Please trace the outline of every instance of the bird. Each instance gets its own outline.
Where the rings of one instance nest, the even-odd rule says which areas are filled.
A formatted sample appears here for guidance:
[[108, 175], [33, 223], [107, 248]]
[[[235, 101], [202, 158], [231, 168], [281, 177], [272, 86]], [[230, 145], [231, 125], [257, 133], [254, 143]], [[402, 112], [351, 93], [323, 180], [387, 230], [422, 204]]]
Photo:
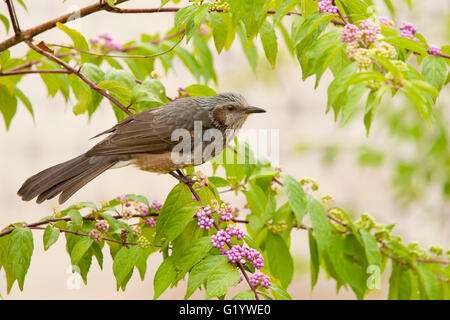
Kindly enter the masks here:
[[[61, 205], [89, 182], [108, 169], [117, 168], [132, 165], [142, 170], [162, 174], [168, 173], [183, 182], [192, 183], [192, 179], [183, 175], [180, 169], [201, 164], [218, 155], [228, 144], [243, 125], [250, 114], [267, 112], [263, 109], [249, 105], [243, 95], [237, 93], [227, 92], [207, 97], [186, 97], [173, 100], [161, 106], [130, 115], [109, 129], [96, 135], [92, 139], [108, 135], [86, 152], [72, 159], [48, 168], [28, 178], [16, 193], [25, 201], [29, 201], [37, 197], [36, 202], [41, 203], [59, 195], [58, 201]], [[208, 132], [210, 136], [202, 140]]]

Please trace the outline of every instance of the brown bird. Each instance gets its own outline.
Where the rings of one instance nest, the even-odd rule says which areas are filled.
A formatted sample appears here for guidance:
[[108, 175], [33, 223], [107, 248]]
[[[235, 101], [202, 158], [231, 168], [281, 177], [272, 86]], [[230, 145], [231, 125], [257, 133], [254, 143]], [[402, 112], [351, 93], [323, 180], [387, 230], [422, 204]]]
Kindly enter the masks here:
[[37, 197], [37, 203], [51, 199], [59, 194], [59, 204], [63, 203], [90, 181], [108, 169], [133, 164], [142, 170], [160, 173], [169, 173], [182, 181], [184, 177], [179, 169], [203, 163], [220, 153], [234, 135], [236, 130], [241, 128], [250, 113], [263, 113], [265, 109], [249, 106], [242, 95], [234, 93], [224, 93], [209, 97], [189, 97], [172, 101], [160, 107], [144, 111], [130, 116], [111, 128], [98, 134], [95, 138], [104, 134], [110, 134], [106, 138], [82, 155], [44, 170], [27, 179], [17, 193], [25, 202]]

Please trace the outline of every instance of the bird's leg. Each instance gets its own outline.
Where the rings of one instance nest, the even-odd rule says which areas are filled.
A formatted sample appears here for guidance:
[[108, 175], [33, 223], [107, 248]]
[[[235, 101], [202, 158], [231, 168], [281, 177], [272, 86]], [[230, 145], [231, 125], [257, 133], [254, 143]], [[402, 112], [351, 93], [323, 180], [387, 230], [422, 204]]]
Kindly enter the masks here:
[[179, 170], [169, 172], [170, 176], [171, 175], [181, 182], [187, 185], [192, 186], [195, 182], [196, 181], [187, 176], [183, 175], [183, 173], [178, 169]]

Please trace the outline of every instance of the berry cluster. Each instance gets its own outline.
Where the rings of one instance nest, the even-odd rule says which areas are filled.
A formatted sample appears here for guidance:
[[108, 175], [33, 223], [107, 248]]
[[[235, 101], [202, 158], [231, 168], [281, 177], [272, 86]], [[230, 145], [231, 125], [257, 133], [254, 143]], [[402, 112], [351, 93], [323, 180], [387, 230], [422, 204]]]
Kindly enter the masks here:
[[257, 287], [260, 286], [267, 289], [270, 287], [270, 277], [260, 272], [257, 272], [251, 275], [249, 280], [253, 287]]
[[196, 183], [197, 187], [201, 188], [204, 187], [208, 186], [209, 184], [208, 178], [200, 171], [199, 171], [195, 173], [196, 179]]
[[151, 228], [155, 228], [156, 226], [156, 220], [152, 218], [147, 219], [145, 221], [146, 225], [150, 227]]
[[231, 240], [232, 237], [236, 237], [237, 240], [242, 240], [244, 236], [244, 234], [242, 230], [237, 227], [233, 225], [229, 225], [227, 229], [225, 230], [219, 230], [216, 234], [211, 236], [211, 242], [213, 247], [221, 249], [224, 249], [225, 245], [226, 244], [230, 244]]
[[337, 14], [338, 12], [338, 7], [334, 5], [334, 1], [332, 0], [317, 0], [319, 3], [319, 7], [318, 5], [319, 12], [324, 13], [333, 14]]
[[110, 227], [107, 221], [103, 220], [99, 220], [95, 225], [96, 228], [101, 231], [105, 233], [108, 233], [110, 229]]
[[210, 207], [203, 207], [205, 208], [200, 208], [197, 212], [196, 217], [197, 215], [198, 220], [197, 225], [202, 229], [208, 230], [212, 228], [214, 221], [215, 220], [211, 217], [212, 213], [212, 212]]
[[394, 25], [394, 21], [391, 19], [387, 17], [381, 16], [380, 15], [377, 19], [379, 22], [390, 27], [393, 27]]
[[157, 201], [158, 200], [153, 200], [151, 204], [152, 209], [156, 212], [161, 211], [162, 207], [162, 204]]
[[[341, 41], [347, 44], [346, 52], [349, 59], [356, 62], [360, 70], [367, 70], [371, 67], [373, 62], [371, 56], [373, 55], [382, 56], [389, 59], [393, 59], [398, 55], [394, 47], [388, 43], [384, 42], [376, 42], [381, 32], [380, 25], [376, 22], [369, 20], [364, 20], [359, 23], [359, 27], [353, 24], [347, 24], [343, 29], [341, 36]], [[379, 23], [391, 24], [391, 20], [385, 17], [379, 17]]]
[[437, 56], [442, 54], [441, 48], [439, 47], [437, 47], [433, 46], [429, 48], [428, 53], [431, 55]]
[[97, 47], [101, 49], [107, 49], [116, 51], [120, 51], [124, 50], [122, 45], [115, 42], [113, 40], [111, 36], [108, 32], [106, 32], [101, 34], [96, 38], [92, 38], [90, 39], [90, 43], [95, 47]]
[[145, 248], [149, 248], [151, 245], [147, 238], [146, 237], [141, 235], [138, 239], [137, 242], [141, 247]]
[[400, 27], [401, 33], [401, 35], [399, 36], [403, 37], [417, 41], [420, 41], [414, 36], [417, 32], [417, 30], [411, 23], [407, 22], [403, 22], [402, 26]]
[[[248, 248], [241, 245], [231, 245], [232, 238], [235, 237], [237, 241], [241, 241], [244, 237], [244, 231], [232, 224], [227, 224], [226, 228], [222, 229], [218, 227], [217, 233], [211, 236], [211, 243], [213, 247], [221, 250], [221, 255], [225, 255], [228, 259], [229, 263], [235, 264], [240, 263], [244, 264], [251, 263], [255, 269], [260, 270], [264, 265], [264, 259], [261, 253], [257, 250], [253, 248]], [[231, 221], [233, 209], [231, 205], [225, 204], [219, 205], [217, 200], [213, 200], [211, 206], [204, 207], [198, 210], [196, 215], [198, 219], [197, 223], [200, 228], [207, 230], [211, 229], [214, 224], [213, 214], [218, 215], [220, 220], [226, 222]], [[253, 287], [255, 287], [259, 285], [265, 288], [270, 288], [270, 278], [259, 271], [257, 276], [253, 275], [253, 282], [250, 282]]]
[[253, 267], [256, 269], [261, 269], [264, 265], [264, 259], [261, 253], [255, 249], [251, 248], [247, 248], [239, 245], [234, 245], [228, 250], [222, 250], [222, 254], [226, 255], [230, 263], [238, 263], [240, 262], [244, 264], [248, 262], [252, 263]]
[[96, 243], [98, 243], [102, 241], [103, 237], [100, 232], [99, 230], [95, 229], [94, 229], [90, 231], [88, 235], [92, 238], [93, 238]]

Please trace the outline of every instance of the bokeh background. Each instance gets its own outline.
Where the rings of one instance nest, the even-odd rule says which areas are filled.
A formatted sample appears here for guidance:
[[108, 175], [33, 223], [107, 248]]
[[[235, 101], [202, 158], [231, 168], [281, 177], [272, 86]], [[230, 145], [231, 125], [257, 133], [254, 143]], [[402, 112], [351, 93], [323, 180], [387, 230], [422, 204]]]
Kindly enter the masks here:
[[[440, 195], [440, 190], [431, 188], [425, 198], [406, 205], [396, 198], [392, 183], [392, 168], [388, 161], [377, 167], [359, 167], [353, 148], [362, 145], [408, 155], [408, 148], [399, 148], [386, 132], [382, 118], [376, 118], [369, 138], [367, 138], [360, 113], [345, 128], [335, 123], [332, 113], [325, 114], [327, 85], [330, 79], [326, 74], [318, 88], [314, 91], [314, 78], [302, 83], [299, 64], [281, 44], [276, 70], [272, 70], [261, 54], [257, 77], [253, 74], [237, 40], [230, 51], [213, 57], [219, 79], [218, 91], [235, 91], [243, 93], [251, 104], [265, 108], [269, 113], [250, 117], [245, 128], [279, 129], [280, 138], [280, 165], [284, 171], [299, 177], [312, 177], [320, 183], [319, 195], [328, 193], [336, 197], [338, 205], [348, 209], [357, 216], [363, 212], [368, 212], [378, 221], [385, 224], [396, 223], [395, 231], [407, 241], [417, 241], [425, 247], [438, 243], [445, 248], [450, 247], [450, 205]], [[15, 193], [27, 177], [49, 166], [66, 160], [84, 152], [94, 144], [89, 138], [113, 125], [116, 120], [109, 104], [104, 102], [89, 122], [86, 116], [75, 116], [71, 111], [72, 103], [66, 104], [60, 95], [49, 99], [44, 85], [38, 75], [30, 75], [21, 81], [20, 88], [31, 98], [35, 112], [35, 120], [20, 106], [9, 131], [0, 125], [0, 182], [0, 227], [19, 221], [33, 222], [52, 213], [56, 200], [37, 205], [33, 202], [22, 202]], [[141, 282], [136, 271], [124, 292], [117, 292], [112, 270], [112, 261], [106, 252], [103, 272], [94, 261], [88, 276], [88, 285], [71, 288], [68, 283], [78, 283], [70, 271], [70, 260], [65, 250], [65, 241], [61, 239], [45, 253], [43, 249], [41, 231], [35, 230], [35, 249], [23, 292], [15, 285], [11, 293], [6, 297], [5, 275], [0, 271], [0, 291], [5, 299], [151, 299], [153, 295], [153, 276], [162, 258], [157, 254], [150, 255], [146, 279]], [[142, 172], [130, 167], [106, 172], [83, 188], [70, 201], [81, 201], [107, 199], [127, 193], [137, 193], [162, 202], [169, 191], [176, 183], [173, 177]], [[174, 13], [123, 15], [100, 12], [81, 19], [80, 30], [88, 39], [108, 30], [117, 43], [139, 38], [140, 33], [163, 33], [172, 26]], [[310, 289], [307, 235], [302, 231], [294, 231], [292, 241], [296, 271], [294, 280], [288, 290], [294, 299], [355, 299], [353, 292], [343, 290], [337, 295], [334, 280], [327, 280], [323, 272], [314, 291]], [[409, 8], [399, 0], [397, 22], [411, 20], [432, 44], [441, 45], [449, 41], [449, 0], [413, 1], [415, 7]], [[86, 0], [57, 1], [53, 0], [27, 1], [28, 13], [16, 4], [21, 27], [25, 29], [94, 2]], [[162, 81], [168, 90], [168, 96], [176, 96], [176, 89], [196, 82], [180, 63], [175, 70], [163, 75]], [[324, 160], [323, 145], [339, 145], [342, 151], [330, 166]], [[49, 42], [69, 42], [63, 31], [55, 29], [36, 37]], [[179, 287], [166, 291], [160, 299], [182, 299], [185, 291], [185, 283], [181, 282]], [[158, 7], [161, 1], [134, 0], [122, 7]], [[372, 292], [367, 298], [384, 299], [387, 295], [387, 279], [383, 277], [381, 289]], [[447, 86], [437, 103], [441, 108], [449, 105], [450, 93]], [[27, 48], [23, 43], [12, 49], [12, 55], [23, 55]], [[244, 205], [244, 200], [226, 194], [227, 199], [240, 208]], [[404, 107], [387, 100], [382, 108]], [[192, 298], [203, 299], [203, 292], [197, 292]], [[203, 165], [201, 171], [210, 172], [210, 165]], [[231, 290], [236, 293], [244, 288], [242, 284]], [[0, 13], [6, 14], [6, 7], [1, 3]], [[448, 111], [442, 120], [448, 126]], [[386, 15], [385, 7], [380, 6]]]

